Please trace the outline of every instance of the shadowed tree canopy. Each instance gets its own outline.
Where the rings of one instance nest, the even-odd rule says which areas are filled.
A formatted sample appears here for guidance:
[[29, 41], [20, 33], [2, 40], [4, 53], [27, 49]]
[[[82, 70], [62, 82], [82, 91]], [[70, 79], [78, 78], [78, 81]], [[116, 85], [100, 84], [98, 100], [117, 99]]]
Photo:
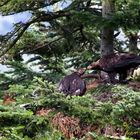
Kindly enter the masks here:
[[[86, 66], [99, 57], [100, 51], [100, 41], [102, 46], [107, 45], [112, 40], [114, 45], [114, 49], [118, 51], [125, 51], [130, 48], [132, 50], [133, 42], [126, 33], [128, 39], [127, 43], [117, 38], [120, 32], [120, 29], [124, 31], [124, 33], [135, 31], [139, 32], [139, 23], [140, 9], [139, 11], [140, 2], [139, 0], [135, 1], [135, 2], [131, 0], [127, 1], [119, 0], [109, 0], [108, 2], [105, 0], [102, 1], [98, 0], [39, 0], [35, 1], [29, 0], [7, 0], [5, 1], [0, 1], [0, 10], [2, 15], [12, 15], [26, 12], [32, 15], [30, 19], [25, 23], [20, 22], [15, 24], [13, 30], [5, 35], [0, 37], [1, 44], [0, 49], [0, 56], [5, 59], [16, 60], [21, 60], [21, 56], [24, 54], [35, 54], [35, 56], [28, 61], [30, 62], [38, 60], [37, 64], [41, 66], [42, 69], [48, 70], [52, 69], [59, 72], [62, 72], [62, 64], [64, 62], [65, 68], [74, 66], [75, 68], [80, 67]], [[108, 15], [105, 15], [102, 8], [109, 9], [109, 4], [113, 4], [114, 7], [109, 11]], [[110, 35], [110, 40], [107, 41], [108, 35]], [[137, 33], [137, 43], [139, 39], [139, 37]], [[107, 48], [102, 47], [107, 52]], [[127, 45], [128, 43], [132, 45]], [[126, 45], [126, 47], [121, 47]], [[106, 34], [106, 36], [102, 35]]]

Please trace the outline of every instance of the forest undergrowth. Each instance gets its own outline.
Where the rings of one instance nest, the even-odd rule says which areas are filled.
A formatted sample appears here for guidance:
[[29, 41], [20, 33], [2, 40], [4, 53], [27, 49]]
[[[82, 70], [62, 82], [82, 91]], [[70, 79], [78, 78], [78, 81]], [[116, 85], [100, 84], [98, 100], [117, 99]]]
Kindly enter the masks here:
[[23, 84], [17, 84], [9, 85], [9, 90], [1, 90], [0, 109], [0, 139], [5, 140], [32, 140], [30, 139], [39, 140], [64, 140], [62, 139], [71, 140], [96, 140], [121, 139], [125, 138], [129, 140], [134, 139], [140, 139], [140, 114], [139, 116], [140, 108], [140, 90], [135, 90], [127, 85], [100, 85], [92, 90], [88, 90], [84, 96], [67, 96], [57, 91], [57, 85], [42, 79], [43, 78], [35, 77], [29, 85]]

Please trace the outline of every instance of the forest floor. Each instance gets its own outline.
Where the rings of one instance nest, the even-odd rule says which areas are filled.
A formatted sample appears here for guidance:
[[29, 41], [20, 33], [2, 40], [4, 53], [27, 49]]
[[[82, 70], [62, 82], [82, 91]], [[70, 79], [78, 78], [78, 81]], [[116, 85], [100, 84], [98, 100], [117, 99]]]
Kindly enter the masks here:
[[1, 98], [0, 103], [0, 139], [5, 140], [39, 140], [37, 139], [44, 140], [64, 140], [104, 140], [125, 139], [129, 140], [140, 139], [140, 86], [140, 82], [131, 82], [127, 85], [108, 85], [100, 83], [101, 84], [94, 84], [93, 88], [87, 91], [85, 95], [81, 97], [79, 96], [66, 96], [61, 93], [58, 93], [56, 89], [56, 85], [42, 81], [38, 86], [37, 90], [33, 90], [29, 87], [23, 87], [18, 85], [14, 85], [9, 90], [5, 92], [5, 96]]

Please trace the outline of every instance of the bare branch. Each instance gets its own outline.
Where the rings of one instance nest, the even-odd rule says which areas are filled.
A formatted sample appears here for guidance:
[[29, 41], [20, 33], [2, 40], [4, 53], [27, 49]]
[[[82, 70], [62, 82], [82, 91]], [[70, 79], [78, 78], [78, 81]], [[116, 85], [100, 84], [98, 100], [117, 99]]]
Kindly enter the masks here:
[[6, 48], [4, 49], [6, 50], [4, 50], [0, 53], [0, 57], [7, 53], [16, 43], [20, 38], [26, 30], [31, 24], [32, 23], [27, 23], [29, 24], [25, 24], [25, 25], [18, 35], [13, 41], [10, 45], [9, 43]]
[[38, 43], [37, 46], [40, 46], [33, 49], [28, 51], [25, 51], [21, 54], [29, 53], [33, 52], [39, 49], [44, 47], [49, 46], [54, 43], [62, 39], [64, 37], [60, 37], [50, 42], [46, 42], [42, 44], [39, 45]]
[[81, 76], [82, 79], [87, 78], [92, 78], [99, 79], [101, 77], [97, 74], [85, 74]]

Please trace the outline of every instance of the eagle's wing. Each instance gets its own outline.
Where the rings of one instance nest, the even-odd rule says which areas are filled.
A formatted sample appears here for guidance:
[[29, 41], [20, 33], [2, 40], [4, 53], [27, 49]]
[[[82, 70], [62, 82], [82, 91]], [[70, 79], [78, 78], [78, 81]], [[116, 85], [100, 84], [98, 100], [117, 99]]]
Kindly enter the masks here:
[[140, 56], [136, 56], [138, 57], [128, 58], [126, 58], [122, 60], [121, 60], [114, 65], [109, 66], [111, 67], [104, 68], [104, 71], [109, 72], [114, 72], [112, 71], [116, 72], [114, 71], [120, 71], [125, 69], [128, 70], [132, 68], [135, 68], [140, 65]]

